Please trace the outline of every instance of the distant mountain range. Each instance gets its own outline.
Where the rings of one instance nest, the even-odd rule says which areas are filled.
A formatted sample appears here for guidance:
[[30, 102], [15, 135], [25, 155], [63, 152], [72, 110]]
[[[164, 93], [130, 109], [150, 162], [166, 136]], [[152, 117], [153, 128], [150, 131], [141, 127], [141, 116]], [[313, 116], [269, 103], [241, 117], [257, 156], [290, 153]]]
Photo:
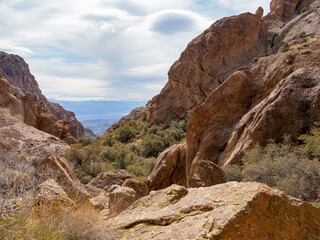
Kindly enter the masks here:
[[98, 119], [96, 120], [87, 120], [81, 121], [81, 122], [85, 128], [87, 128], [93, 131], [93, 133], [97, 136], [101, 136], [111, 125], [119, 120], [120, 119]]
[[114, 123], [124, 116], [131, 112], [131, 110], [137, 107], [145, 105], [147, 101], [64, 101], [50, 100], [59, 104], [65, 108], [75, 113], [78, 120], [87, 128], [91, 129], [95, 135], [100, 136]]

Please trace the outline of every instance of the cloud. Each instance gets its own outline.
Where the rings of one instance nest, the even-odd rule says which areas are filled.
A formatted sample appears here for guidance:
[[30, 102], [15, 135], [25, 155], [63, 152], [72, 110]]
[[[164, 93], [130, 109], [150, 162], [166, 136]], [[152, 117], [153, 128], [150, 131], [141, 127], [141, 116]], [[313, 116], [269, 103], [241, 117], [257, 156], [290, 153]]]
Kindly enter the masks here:
[[168, 35], [173, 35], [182, 32], [191, 32], [197, 30], [198, 30], [199, 26], [198, 22], [201, 22], [203, 19], [195, 14], [187, 11], [167, 10], [165, 10], [152, 15], [148, 18], [152, 18], [151, 23], [150, 29], [153, 31], [163, 34]]
[[117, 100], [149, 99], [160, 91], [166, 82], [169, 68], [191, 40], [203, 31], [219, 18], [248, 10], [253, 11], [260, 5], [267, 5], [268, 1], [258, 0], [254, 2], [241, 0], [220, 0], [216, 1], [206, 0], [138, 0], [43, 0], [1, 0], [0, 5], [0, 29], [1, 35], [0, 46], [1, 50], [20, 55], [25, 58], [44, 93], [53, 98]]

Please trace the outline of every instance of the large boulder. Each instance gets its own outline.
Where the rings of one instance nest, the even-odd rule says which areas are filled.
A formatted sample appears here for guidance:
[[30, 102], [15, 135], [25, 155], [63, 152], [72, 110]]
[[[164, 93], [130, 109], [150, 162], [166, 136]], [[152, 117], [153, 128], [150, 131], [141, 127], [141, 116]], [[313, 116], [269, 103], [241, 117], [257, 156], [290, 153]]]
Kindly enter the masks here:
[[136, 192], [136, 198], [140, 198], [144, 196], [148, 195], [149, 191], [149, 188], [147, 184], [143, 182], [136, 180], [132, 178], [128, 178], [130, 179], [126, 179], [122, 186], [123, 187], [128, 187], [134, 189]]
[[97, 188], [104, 189], [105, 191], [109, 191], [110, 187], [111, 187], [114, 185], [121, 186], [125, 181], [125, 180], [133, 177], [131, 174], [124, 170], [120, 169], [116, 170], [112, 170], [107, 172], [100, 173], [93, 179], [88, 183], [89, 186], [93, 186]]
[[74, 173], [66, 160], [62, 157], [53, 155], [49, 155], [48, 157], [43, 160], [38, 160], [40, 161], [34, 163], [36, 170], [35, 175], [35, 179], [40, 182], [44, 181], [48, 179], [53, 179], [61, 186], [71, 199], [80, 202], [87, 202], [91, 196], [85, 188], [80, 182]]
[[150, 195], [138, 200], [125, 210], [116, 216], [107, 220], [103, 225], [107, 230], [105, 239], [178, 239], [218, 239], [222, 240], [233, 239], [245, 240], [250, 239], [260, 239], [264, 240], [271, 239], [279, 240], [286, 239], [317, 239], [320, 235], [320, 209], [314, 207], [310, 204], [288, 196], [279, 190], [272, 189], [263, 184], [257, 183], [246, 183], [231, 182], [203, 188], [192, 188], [188, 190], [181, 186], [173, 185], [168, 188], [157, 191]]
[[135, 202], [137, 198], [137, 195], [135, 190], [131, 188], [127, 187], [119, 187], [112, 192], [111, 192], [109, 196], [110, 200], [109, 203], [110, 217], [118, 215], [119, 213], [123, 211]]
[[177, 184], [185, 186], [187, 185], [186, 178], [186, 143], [174, 145], [170, 147], [161, 153], [157, 159], [156, 163], [151, 173], [148, 177], [147, 180], [150, 190], [157, 190], [168, 187], [172, 184]]
[[58, 185], [55, 180], [51, 179], [49, 179], [39, 185], [37, 189], [36, 202], [43, 204], [62, 204], [71, 206], [75, 206], [75, 204], [68, 196], [61, 186]]

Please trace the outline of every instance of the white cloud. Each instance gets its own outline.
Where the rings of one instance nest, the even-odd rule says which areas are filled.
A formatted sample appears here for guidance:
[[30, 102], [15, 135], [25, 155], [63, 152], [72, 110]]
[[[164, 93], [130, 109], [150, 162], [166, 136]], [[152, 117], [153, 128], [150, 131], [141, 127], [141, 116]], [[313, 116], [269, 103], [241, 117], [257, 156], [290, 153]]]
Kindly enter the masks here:
[[138, 0], [40, 0], [2, 0], [0, 4], [0, 30], [2, 34], [0, 42], [0, 50], [20, 55], [25, 58], [44, 93], [52, 98], [117, 100], [132, 99], [149, 99], [154, 95], [158, 93], [167, 80], [167, 71], [189, 42], [220, 17], [250, 10], [254, 12], [259, 5], [268, 6], [268, 1], [258, 0], [254, 2], [241, 0], [220, 0], [216, 1], [206, 0]]

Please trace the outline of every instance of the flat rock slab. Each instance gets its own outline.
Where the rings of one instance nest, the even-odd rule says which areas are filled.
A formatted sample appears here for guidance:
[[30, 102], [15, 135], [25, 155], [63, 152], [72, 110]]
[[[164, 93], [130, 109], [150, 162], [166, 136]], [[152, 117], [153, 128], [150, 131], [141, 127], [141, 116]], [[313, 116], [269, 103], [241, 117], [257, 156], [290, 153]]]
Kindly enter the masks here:
[[149, 195], [138, 200], [127, 209], [116, 217], [108, 219], [104, 223], [107, 230], [106, 239], [187, 239], [282, 239], [317, 239], [320, 235], [320, 209], [314, 207], [310, 204], [288, 196], [283, 192], [270, 188], [263, 184], [257, 183], [247, 183], [230, 182], [209, 187], [192, 188], [188, 189], [177, 185], [173, 185], [165, 189], [153, 192]]

